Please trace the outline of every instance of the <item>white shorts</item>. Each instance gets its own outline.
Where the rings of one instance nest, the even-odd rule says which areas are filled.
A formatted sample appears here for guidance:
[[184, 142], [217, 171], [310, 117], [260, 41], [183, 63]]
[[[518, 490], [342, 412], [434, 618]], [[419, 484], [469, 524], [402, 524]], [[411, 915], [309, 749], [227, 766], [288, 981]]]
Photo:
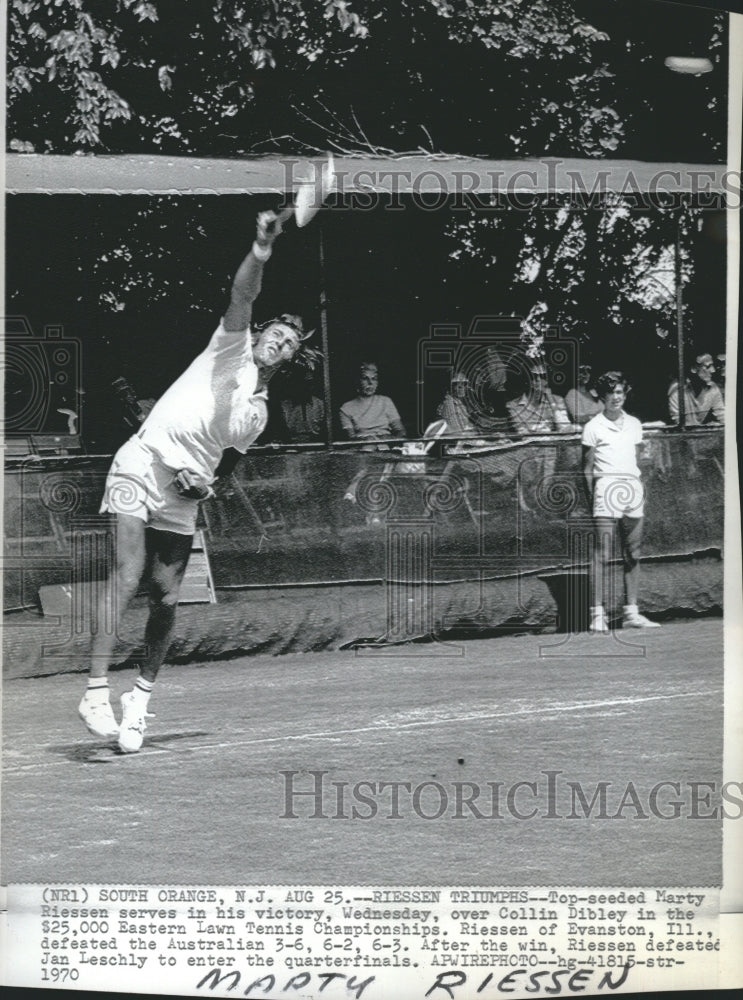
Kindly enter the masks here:
[[198, 501], [182, 497], [173, 484], [176, 471], [165, 466], [151, 450], [144, 445], [138, 437], [133, 436], [116, 453], [107, 477], [100, 513], [125, 514], [139, 518], [152, 528], [187, 535], [194, 534], [198, 510]]
[[618, 519], [624, 517], [640, 518], [644, 516], [644, 491], [641, 481], [638, 476], [630, 475], [625, 476], [613, 475], [600, 477], [595, 484], [593, 504], [593, 516], [598, 517], [606, 517]]

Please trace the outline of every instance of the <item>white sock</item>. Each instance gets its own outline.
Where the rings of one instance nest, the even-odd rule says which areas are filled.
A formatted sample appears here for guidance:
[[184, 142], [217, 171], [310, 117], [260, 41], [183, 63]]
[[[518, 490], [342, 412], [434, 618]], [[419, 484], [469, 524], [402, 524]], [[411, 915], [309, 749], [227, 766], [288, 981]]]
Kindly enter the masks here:
[[107, 701], [109, 698], [109, 689], [107, 676], [100, 678], [89, 678], [87, 684], [86, 696], [91, 700], [100, 701]]
[[596, 606], [590, 608], [590, 613], [592, 618], [604, 617], [604, 610], [603, 606]]
[[136, 681], [132, 693], [133, 699], [142, 706], [146, 708], [148, 704], [151, 693], [154, 686], [153, 682], [148, 681], [139, 676]]
[[625, 616], [635, 616], [639, 613], [637, 604], [624, 605], [623, 611]]

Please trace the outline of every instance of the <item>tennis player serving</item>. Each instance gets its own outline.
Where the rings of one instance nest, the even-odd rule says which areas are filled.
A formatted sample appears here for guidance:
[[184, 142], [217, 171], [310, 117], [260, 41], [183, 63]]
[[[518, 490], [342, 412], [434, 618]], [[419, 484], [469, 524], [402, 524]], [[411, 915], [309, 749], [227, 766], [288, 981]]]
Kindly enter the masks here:
[[[109, 583], [113, 590], [117, 621], [137, 591], [144, 572], [149, 571], [149, 615], [145, 631], [145, 653], [134, 688], [121, 697], [122, 719], [118, 725], [109, 698], [108, 673], [116, 632], [99, 629], [93, 638], [88, 686], [79, 706], [80, 715], [91, 734], [103, 738], [117, 738], [122, 752], [136, 753], [142, 745], [150, 694], [169, 645], [175, 621], [179, 591], [191, 550], [199, 502], [212, 495], [216, 475], [227, 472], [263, 431], [267, 420], [267, 390], [269, 378], [281, 367], [296, 359], [306, 335], [300, 318], [284, 314], [251, 331], [252, 304], [260, 293], [263, 269], [286, 216], [267, 211], [258, 215], [255, 241], [234, 277], [229, 307], [206, 348], [157, 402], [139, 430], [116, 452], [106, 483], [101, 510], [116, 516], [116, 556]], [[98, 622], [104, 621], [107, 597], [104, 591], [100, 601]]]

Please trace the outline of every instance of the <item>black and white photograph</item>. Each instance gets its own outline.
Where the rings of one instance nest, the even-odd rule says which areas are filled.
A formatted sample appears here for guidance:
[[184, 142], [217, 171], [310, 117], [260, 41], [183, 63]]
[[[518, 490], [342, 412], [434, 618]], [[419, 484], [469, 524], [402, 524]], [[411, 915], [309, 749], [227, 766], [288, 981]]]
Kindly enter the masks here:
[[729, 988], [743, 983], [734, 937], [741, 931], [741, 534], [737, 442], [743, 16], [712, 4], [633, 0], [8, 0], [5, 23], [3, 729], [1, 886], [6, 897], [4, 983], [17, 986], [195, 996], [425, 998]]

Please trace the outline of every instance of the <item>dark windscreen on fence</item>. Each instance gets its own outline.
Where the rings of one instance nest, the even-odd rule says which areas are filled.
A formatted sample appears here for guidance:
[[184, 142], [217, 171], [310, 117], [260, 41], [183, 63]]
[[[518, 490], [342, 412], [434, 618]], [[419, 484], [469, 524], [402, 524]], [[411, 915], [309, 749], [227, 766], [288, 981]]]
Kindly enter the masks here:
[[[582, 472], [580, 440], [554, 437], [466, 451], [463, 446], [439, 447], [439, 455], [401, 455], [397, 452], [315, 451], [253, 454], [240, 461], [234, 474], [219, 485], [217, 497], [202, 505], [200, 519], [216, 589], [387, 580], [411, 573], [409, 559], [397, 562], [388, 538], [414, 539], [432, 583], [511, 575], [569, 565], [576, 557], [575, 538], [591, 530]], [[102, 577], [105, 547], [75, 546], [79, 533], [110, 530], [111, 520], [97, 514], [109, 458], [84, 458], [61, 460], [28, 459], [7, 470], [5, 484], [5, 555], [4, 608], [36, 607], [39, 586]], [[646, 432], [646, 453], [641, 463], [646, 494], [644, 556], [674, 557], [723, 546], [723, 433], [705, 430], [686, 432]], [[77, 550], [86, 551], [86, 565], [75, 565]]]

